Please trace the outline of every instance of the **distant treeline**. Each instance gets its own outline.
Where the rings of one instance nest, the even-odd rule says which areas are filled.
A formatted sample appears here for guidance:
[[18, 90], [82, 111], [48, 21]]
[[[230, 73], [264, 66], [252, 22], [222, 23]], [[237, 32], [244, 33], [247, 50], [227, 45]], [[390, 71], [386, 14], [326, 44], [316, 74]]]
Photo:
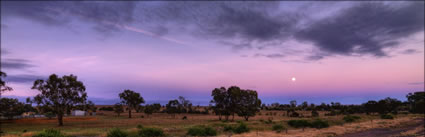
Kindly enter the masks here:
[[[246, 120], [258, 114], [260, 110], [269, 110], [286, 111], [288, 116], [295, 117], [301, 116], [296, 111], [304, 110], [311, 111], [312, 116], [318, 116], [318, 111], [329, 111], [326, 115], [353, 114], [358, 113], [375, 114], [386, 114], [391, 113], [396, 114], [400, 112], [420, 113], [424, 113], [425, 92], [414, 92], [407, 95], [407, 101], [403, 102], [393, 98], [387, 98], [377, 101], [372, 100], [359, 105], [341, 105], [339, 102], [328, 104], [323, 103], [319, 105], [311, 104], [304, 102], [298, 105], [296, 101], [291, 101], [287, 104], [272, 103], [269, 107], [261, 103], [257, 91], [248, 89], [242, 89], [236, 86], [232, 86], [228, 88], [223, 87], [213, 89], [211, 93], [212, 99], [209, 107], [194, 107], [190, 101], [181, 96], [177, 99], [171, 100], [163, 107], [158, 103], [143, 105], [145, 102], [144, 98], [137, 92], [128, 89], [118, 94], [121, 101], [117, 103], [112, 107], [102, 107], [98, 110], [105, 111], [113, 111], [119, 115], [127, 110], [129, 118], [131, 118], [132, 111], [141, 112], [145, 113], [147, 117], [153, 113], [167, 113], [174, 117], [177, 114], [185, 113], [196, 114], [210, 114], [210, 109], [221, 120], [223, 116], [227, 121], [231, 115], [233, 121], [235, 115], [242, 117]], [[53, 73], [47, 80], [37, 79], [31, 88], [41, 92], [33, 98], [27, 98], [26, 103], [19, 102], [17, 99], [5, 98], [0, 98], [0, 116], [11, 118], [16, 115], [20, 115], [26, 112], [32, 112], [36, 114], [43, 114], [50, 117], [57, 116], [59, 125], [63, 125], [62, 117], [66, 114], [70, 114], [72, 110], [81, 110], [85, 111], [96, 112], [98, 109], [93, 102], [87, 100], [87, 95], [83, 82], [77, 80], [77, 77], [73, 75], [59, 77]], [[7, 91], [14, 90], [1, 79], [7, 75], [0, 71], [0, 94]], [[36, 103], [37, 107], [31, 106]]]

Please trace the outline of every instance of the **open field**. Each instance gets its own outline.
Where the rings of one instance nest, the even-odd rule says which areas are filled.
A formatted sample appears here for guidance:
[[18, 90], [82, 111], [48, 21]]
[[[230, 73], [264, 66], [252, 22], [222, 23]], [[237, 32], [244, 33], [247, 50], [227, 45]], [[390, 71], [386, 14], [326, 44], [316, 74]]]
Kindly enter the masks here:
[[[133, 118], [127, 118], [128, 113], [124, 113], [119, 117], [112, 112], [101, 112], [105, 115], [74, 117], [65, 117], [63, 127], [57, 127], [57, 119], [39, 118], [31, 118], [15, 120], [5, 120], [1, 121], [1, 129], [5, 132], [4, 136], [8, 137], [23, 136], [30, 136], [44, 129], [53, 128], [58, 129], [67, 135], [72, 136], [98, 136], [103, 137], [110, 128], [117, 127], [126, 131], [131, 135], [136, 135], [138, 130], [136, 125], [142, 125], [145, 127], [155, 127], [163, 129], [167, 136], [185, 136], [188, 128], [199, 125], [206, 125], [217, 129], [219, 136], [229, 136], [233, 133], [223, 132], [223, 125], [235, 125], [239, 121], [245, 121], [240, 117], [235, 116], [235, 122], [227, 122], [219, 121], [217, 116], [213, 115], [191, 114], [181, 114], [176, 116], [176, 118], [164, 113], [156, 113], [148, 117], [142, 113], [133, 113]], [[380, 116], [358, 115], [362, 118], [358, 121], [353, 123], [345, 123], [343, 120], [343, 115], [335, 116], [324, 116], [324, 112], [320, 112], [320, 118], [329, 122], [330, 128], [318, 129], [306, 128], [305, 130], [292, 128], [285, 122], [292, 119], [303, 119], [310, 120], [316, 118], [293, 118], [281, 115], [287, 112], [279, 111], [262, 111], [261, 114], [251, 118], [246, 122], [251, 132], [233, 136], [334, 136], [357, 132], [375, 128], [393, 128], [411, 123], [421, 117], [420, 115], [404, 114], [398, 114], [394, 120], [383, 120], [378, 117]], [[276, 133], [271, 130], [273, 125], [277, 123], [281, 123], [288, 128], [288, 133]], [[415, 134], [404, 131], [406, 135]], [[183, 116], [188, 116], [187, 120], [182, 119]], [[272, 123], [267, 123], [268, 119], [272, 119]], [[308, 112], [301, 112], [308, 116]], [[418, 133], [422, 129], [415, 129]], [[141, 117], [143, 114], [144, 118]]]

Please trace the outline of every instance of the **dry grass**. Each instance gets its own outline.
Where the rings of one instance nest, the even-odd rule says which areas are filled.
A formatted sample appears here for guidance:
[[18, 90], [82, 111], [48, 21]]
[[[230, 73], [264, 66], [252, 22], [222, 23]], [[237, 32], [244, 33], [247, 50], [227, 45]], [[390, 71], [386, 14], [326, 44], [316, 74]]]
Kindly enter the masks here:
[[[176, 115], [176, 118], [172, 118], [170, 115], [162, 113], [152, 114], [149, 118], [142, 113], [133, 113], [133, 118], [127, 118], [128, 113], [124, 113], [119, 117], [112, 112], [102, 112], [104, 115], [79, 117], [66, 117], [64, 120], [64, 127], [57, 127], [57, 119], [37, 118], [33, 118], [17, 120], [2, 121], [2, 130], [5, 131], [7, 137], [24, 136], [30, 136], [44, 129], [53, 128], [60, 130], [66, 134], [72, 136], [105, 136], [107, 132], [110, 128], [117, 127], [127, 131], [131, 134], [137, 134], [137, 130], [136, 126], [140, 124], [146, 127], [155, 127], [163, 129], [168, 136], [184, 136], [186, 133], [188, 128], [199, 125], [207, 125], [216, 128], [221, 135], [226, 135], [230, 134], [222, 131], [224, 125], [234, 125], [238, 123], [236, 121], [244, 121], [243, 118], [235, 116], [235, 121], [236, 122], [223, 122], [218, 120], [218, 116], [213, 115], [191, 114], [184, 114]], [[358, 122], [348, 124], [344, 124], [342, 117], [344, 116], [324, 116], [324, 112], [320, 112], [320, 118], [329, 121], [331, 127], [329, 128], [319, 130], [315, 129], [307, 129], [303, 132], [299, 129], [293, 129], [286, 124], [286, 121], [293, 119], [305, 119], [310, 120], [314, 118], [308, 118], [310, 112], [305, 111], [299, 112], [308, 117], [306, 118], [291, 118], [286, 116], [286, 112], [280, 111], [262, 111], [261, 114], [251, 118], [246, 123], [252, 130], [252, 132], [235, 136], [265, 136], [316, 136], [324, 135], [322, 136], [337, 135], [364, 130], [372, 128], [381, 127], [393, 126], [413, 118], [411, 115], [400, 115], [394, 120], [378, 120], [379, 116], [374, 116], [358, 115], [363, 118]], [[288, 134], [282, 133], [277, 134], [277, 133], [271, 131], [271, 126], [276, 123], [280, 123], [289, 128]], [[272, 119], [272, 124], [264, 122], [269, 119]], [[189, 118], [186, 120], [180, 119], [185, 115]], [[145, 118], [140, 118], [143, 114]], [[23, 133], [24, 129], [28, 132]]]

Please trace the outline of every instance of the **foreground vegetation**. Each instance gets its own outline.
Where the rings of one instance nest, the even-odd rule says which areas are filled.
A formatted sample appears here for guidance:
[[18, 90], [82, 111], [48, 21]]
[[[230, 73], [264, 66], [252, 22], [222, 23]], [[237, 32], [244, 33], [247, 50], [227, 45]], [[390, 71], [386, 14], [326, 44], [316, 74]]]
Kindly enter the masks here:
[[[270, 105], [262, 104], [256, 90], [242, 89], [236, 86], [216, 88], [211, 93], [212, 98], [211, 105], [207, 107], [193, 106], [191, 102], [183, 97], [170, 101], [164, 106], [157, 104], [142, 105], [145, 101], [140, 93], [130, 90], [125, 90], [117, 96], [122, 100], [113, 106], [95, 106], [93, 102], [87, 100], [87, 95], [83, 82], [77, 80], [76, 76], [70, 75], [61, 77], [53, 74], [46, 80], [36, 80], [32, 88], [41, 92], [32, 99], [28, 98], [26, 103], [19, 102], [15, 99], [0, 98], [0, 116], [9, 118], [9, 120], [2, 120], [2, 130], [0, 134], [8, 136], [30, 136], [39, 137], [62, 136], [111, 136], [116, 137], [139, 136], [143, 137], [156, 136], [214, 136], [222, 134], [244, 134], [253, 131], [274, 131], [279, 134], [284, 130], [287, 135], [289, 130], [299, 130], [303, 132], [307, 129], [312, 128], [320, 130], [334, 126], [342, 126], [346, 123], [356, 123], [380, 120], [384, 122], [393, 120], [402, 119], [406, 122], [424, 113], [424, 104], [425, 92], [408, 93], [406, 103], [393, 98], [387, 98], [377, 101], [372, 100], [360, 105], [342, 105], [337, 102], [329, 104], [324, 103], [317, 105], [306, 102], [298, 105], [296, 101], [291, 101], [287, 104], [274, 103]], [[12, 120], [13, 116], [19, 115], [25, 112], [30, 112], [47, 116], [49, 118], [32, 118]], [[81, 110], [93, 112], [97, 112], [98, 116], [66, 117], [73, 110]], [[11, 91], [11, 87], [6, 86], [4, 81], [0, 80], [0, 87], [2, 92]], [[6, 77], [5, 73], [1, 73], [0, 77]], [[57, 118], [57, 126], [55, 122], [52, 117]], [[37, 104], [36, 108], [31, 104]]]

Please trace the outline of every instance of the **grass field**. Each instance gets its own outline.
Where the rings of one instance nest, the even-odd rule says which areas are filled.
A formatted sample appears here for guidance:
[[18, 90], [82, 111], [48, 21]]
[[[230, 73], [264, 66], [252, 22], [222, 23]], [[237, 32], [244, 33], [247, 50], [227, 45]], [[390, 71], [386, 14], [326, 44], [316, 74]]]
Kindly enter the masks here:
[[[106, 136], [107, 131], [114, 127], [117, 127], [126, 131], [133, 136], [137, 135], [137, 125], [142, 125], [145, 127], [154, 127], [163, 129], [167, 136], [184, 136], [189, 128], [194, 126], [203, 125], [211, 126], [217, 130], [220, 136], [227, 136], [233, 133], [223, 131], [224, 125], [236, 125], [238, 121], [245, 121], [240, 117], [235, 116], [235, 121], [219, 121], [217, 116], [213, 115], [191, 114], [183, 114], [177, 115], [175, 119], [170, 115], [163, 113], [156, 113], [148, 117], [142, 113], [133, 113], [133, 118], [128, 118], [128, 113], [123, 113], [119, 117], [112, 112], [100, 112], [104, 115], [73, 117], [64, 117], [64, 126], [58, 128], [56, 119], [40, 118], [31, 118], [15, 120], [5, 120], [1, 121], [1, 128], [4, 132], [3, 136], [9, 137], [20, 136], [30, 136], [44, 129], [53, 128], [60, 130], [67, 135], [72, 136], [102, 136]], [[333, 116], [324, 116], [324, 112], [320, 112], [320, 118], [329, 122], [330, 127], [323, 129], [314, 129], [308, 128], [304, 131], [290, 127], [285, 121], [293, 119], [301, 119], [312, 120], [317, 118], [293, 118], [281, 115], [287, 112], [279, 111], [262, 111], [260, 115], [250, 118], [250, 120], [245, 122], [252, 131], [248, 133], [242, 134], [235, 136], [331, 136], [364, 130], [372, 128], [397, 126], [410, 121], [420, 116], [419, 115], [405, 114], [397, 115], [394, 120], [381, 120], [379, 116], [359, 115], [362, 118], [358, 121], [353, 123], [345, 123], [343, 120], [343, 115]], [[277, 123], [281, 123], [288, 128], [288, 133], [276, 133], [272, 131], [272, 126]], [[309, 111], [301, 112], [307, 117], [310, 113]], [[187, 120], [182, 119], [183, 116], [187, 116]], [[270, 118], [271, 122], [267, 122]], [[144, 118], [141, 117], [143, 114]]]

